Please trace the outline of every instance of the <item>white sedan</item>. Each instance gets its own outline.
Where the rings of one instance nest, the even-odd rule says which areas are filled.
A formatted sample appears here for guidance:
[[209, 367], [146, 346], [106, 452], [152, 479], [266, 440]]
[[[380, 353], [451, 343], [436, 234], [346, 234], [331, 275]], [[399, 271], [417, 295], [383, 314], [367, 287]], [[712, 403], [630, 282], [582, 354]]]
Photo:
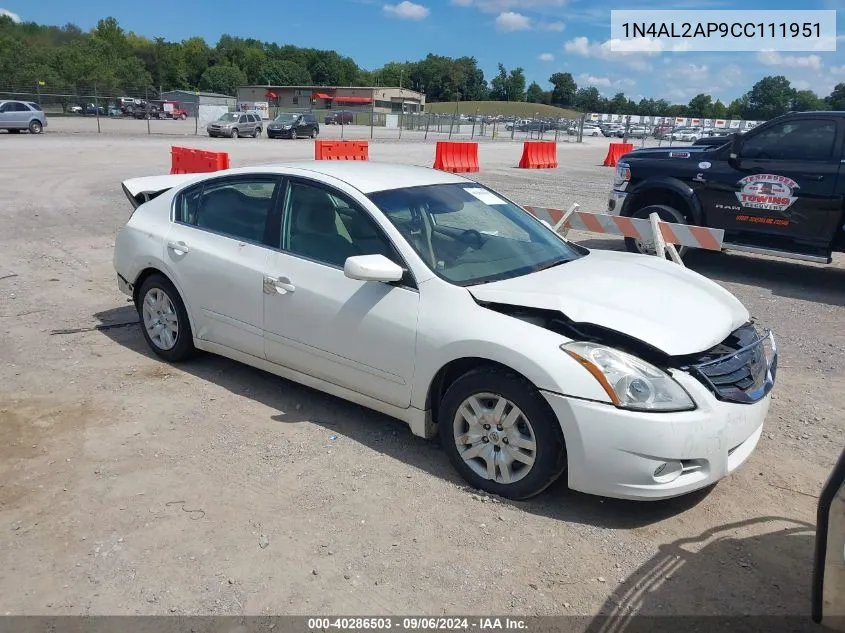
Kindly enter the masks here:
[[570, 489], [611, 497], [648, 500], [672, 497], [708, 486], [734, 471], [750, 456], [760, 438], [774, 380], [777, 356], [771, 332], [758, 333], [741, 303], [719, 285], [681, 266], [652, 256], [587, 249], [566, 240], [506, 197], [463, 177], [427, 168], [352, 161], [311, 162], [250, 167], [200, 175], [155, 176], [124, 181], [123, 188], [135, 210], [116, 238], [114, 264], [120, 289], [134, 299], [148, 344], [154, 353], [170, 362], [184, 361], [198, 350], [220, 354], [401, 419], [420, 437], [437, 436], [460, 474], [475, 487], [516, 500], [535, 496], [565, 472]]

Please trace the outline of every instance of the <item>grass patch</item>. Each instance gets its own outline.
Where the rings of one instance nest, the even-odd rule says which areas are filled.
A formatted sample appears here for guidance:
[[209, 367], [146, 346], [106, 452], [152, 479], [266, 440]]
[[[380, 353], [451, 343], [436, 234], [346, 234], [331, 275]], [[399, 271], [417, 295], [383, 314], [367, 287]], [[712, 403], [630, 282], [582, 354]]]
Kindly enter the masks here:
[[[477, 112], [483, 115], [492, 115], [515, 116], [523, 118], [532, 118], [536, 115], [542, 117], [575, 118], [580, 117], [581, 113], [573, 110], [565, 109], [550, 105], [522, 102], [482, 101], [467, 101], [458, 103], [458, 110], [459, 114], [473, 115]], [[425, 107], [427, 112], [448, 114], [455, 113], [455, 102], [444, 102], [442, 103], [427, 103]]]

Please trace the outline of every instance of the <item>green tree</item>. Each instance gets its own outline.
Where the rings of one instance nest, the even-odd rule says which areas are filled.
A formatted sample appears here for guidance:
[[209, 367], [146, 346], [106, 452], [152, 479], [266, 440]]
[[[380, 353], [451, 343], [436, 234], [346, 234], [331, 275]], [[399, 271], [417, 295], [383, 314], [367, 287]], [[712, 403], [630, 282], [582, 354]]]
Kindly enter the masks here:
[[309, 85], [311, 82], [311, 77], [306, 69], [294, 62], [290, 61], [269, 61], [262, 66], [259, 72], [262, 82], [277, 86], [282, 86]]
[[845, 83], [838, 83], [835, 87], [830, 95], [826, 98], [827, 106], [828, 107], [833, 110], [845, 110]]
[[525, 101], [526, 91], [526, 80], [523, 68], [519, 67], [511, 70], [508, 77], [508, 85], [509, 101]]
[[498, 73], [491, 81], [490, 99], [501, 101], [506, 101], [510, 100], [509, 89], [509, 80], [508, 73], [503, 64], [499, 63], [498, 66]]
[[540, 85], [533, 81], [528, 87], [526, 94], [526, 101], [533, 103], [542, 103], [544, 96], [544, 92]]
[[786, 77], [782, 76], [767, 76], [755, 83], [747, 95], [748, 101], [746, 116], [750, 119], [765, 120], [773, 118], [787, 112], [795, 95], [795, 91]]
[[238, 67], [229, 65], [215, 65], [207, 69], [202, 75], [199, 82], [199, 86], [202, 90], [235, 96], [237, 93], [237, 87], [247, 84], [247, 78], [243, 71]]
[[628, 101], [623, 92], [617, 92], [610, 101], [608, 105], [609, 108], [608, 113], [613, 114], [627, 114], [627, 109]]
[[551, 75], [549, 82], [553, 87], [551, 98], [553, 104], [561, 106], [569, 106], [573, 104], [577, 89], [577, 85], [574, 79], [570, 73], [557, 72]]
[[726, 118], [736, 120], [745, 118], [748, 108], [748, 96], [744, 94], [744, 96], [734, 100], [727, 106]]
[[606, 100], [603, 100], [597, 88], [593, 86], [580, 88], [576, 92], [573, 103], [576, 108], [586, 113], [595, 112], [602, 113], [607, 112], [606, 105]]
[[725, 119], [727, 116], [727, 109], [725, 105], [722, 101], [717, 99], [717, 100], [713, 105], [711, 111], [712, 118], [717, 119]]
[[711, 118], [713, 107], [712, 96], [701, 93], [692, 98], [687, 107], [690, 116], [702, 118]]
[[801, 91], [796, 91], [793, 97], [790, 109], [794, 111], [816, 111], [825, 109], [827, 106], [824, 99], [820, 98], [811, 90], [803, 90]]

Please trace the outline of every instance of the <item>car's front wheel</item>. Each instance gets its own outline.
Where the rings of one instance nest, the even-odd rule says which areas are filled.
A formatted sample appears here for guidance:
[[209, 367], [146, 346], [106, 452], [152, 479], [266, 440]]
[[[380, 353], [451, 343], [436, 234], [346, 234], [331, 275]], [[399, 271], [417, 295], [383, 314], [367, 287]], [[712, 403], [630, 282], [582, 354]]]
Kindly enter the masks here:
[[541, 493], [562, 474], [566, 466], [566, 454], [562, 433], [553, 413], [535, 387], [516, 374], [497, 368], [483, 368], [467, 373], [452, 384], [442, 399], [438, 417], [440, 439], [452, 462], [463, 477], [474, 487], [511, 499], [526, 499]]
[[292, 140], [296, 140], [298, 137], [297, 133], [295, 129], [291, 129], [290, 137]]
[[195, 352], [190, 324], [185, 306], [175, 287], [167, 278], [159, 274], [153, 274], [144, 281], [139, 291], [137, 307], [144, 337], [153, 352], [159, 356], [171, 362], [179, 362], [192, 356]]
[[[666, 205], [658, 205], [656, 204], [643, 207], [634, 212], [630, 217], [649, 220], [651, 213], [656, 213], [660, 219], [665, 222], [681, 224], [686, 224], [686, 220], [681, 212], [674, 208]], [[656, 255], [656, 249], [654, 240], [641, 240], [625, 237], [625, 244], [626, 248], [629, 252], [648, 255]], [[675, 247], [679, 256], [683, 257], [687, 251], [689, 247], [676, 245]]]

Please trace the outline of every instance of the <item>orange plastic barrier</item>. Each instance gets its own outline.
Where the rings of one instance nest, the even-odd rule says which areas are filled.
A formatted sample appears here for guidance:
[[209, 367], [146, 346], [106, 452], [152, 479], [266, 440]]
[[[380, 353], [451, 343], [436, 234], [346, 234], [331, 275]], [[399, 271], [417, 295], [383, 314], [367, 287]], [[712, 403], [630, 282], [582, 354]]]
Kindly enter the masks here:
[[368, 141], [345, 140], [339, 141], [315, 140], [315, 160], [369, 160], [368, 147]]
[[206, 173], [229, 169], [230, 165], [229, 156], [227, 152], [213, 152], [197, 149], [172, 146], [171, 151], [171, 174], [181, 174]]
[[436, 154], [433, 168], [438, 170], [456, 173], [479, 172], [478, 149], [478, 142], [464, 142], [438, 141], [436, 145]]
[[611, 143], [608, 149], [608, 153], [604, 161], [604, 166], [613, 166], [615, 167], [619, 159], [623, 155], [633, 151], [635, 146], [631, 143]]
[[519, 168], [540, 169], [549, 169], [558, 167], [557, 152], [557, 146], [555, 142], [549, 141], [530, 141], [524, 143], [523, 154], [518, 166]]

